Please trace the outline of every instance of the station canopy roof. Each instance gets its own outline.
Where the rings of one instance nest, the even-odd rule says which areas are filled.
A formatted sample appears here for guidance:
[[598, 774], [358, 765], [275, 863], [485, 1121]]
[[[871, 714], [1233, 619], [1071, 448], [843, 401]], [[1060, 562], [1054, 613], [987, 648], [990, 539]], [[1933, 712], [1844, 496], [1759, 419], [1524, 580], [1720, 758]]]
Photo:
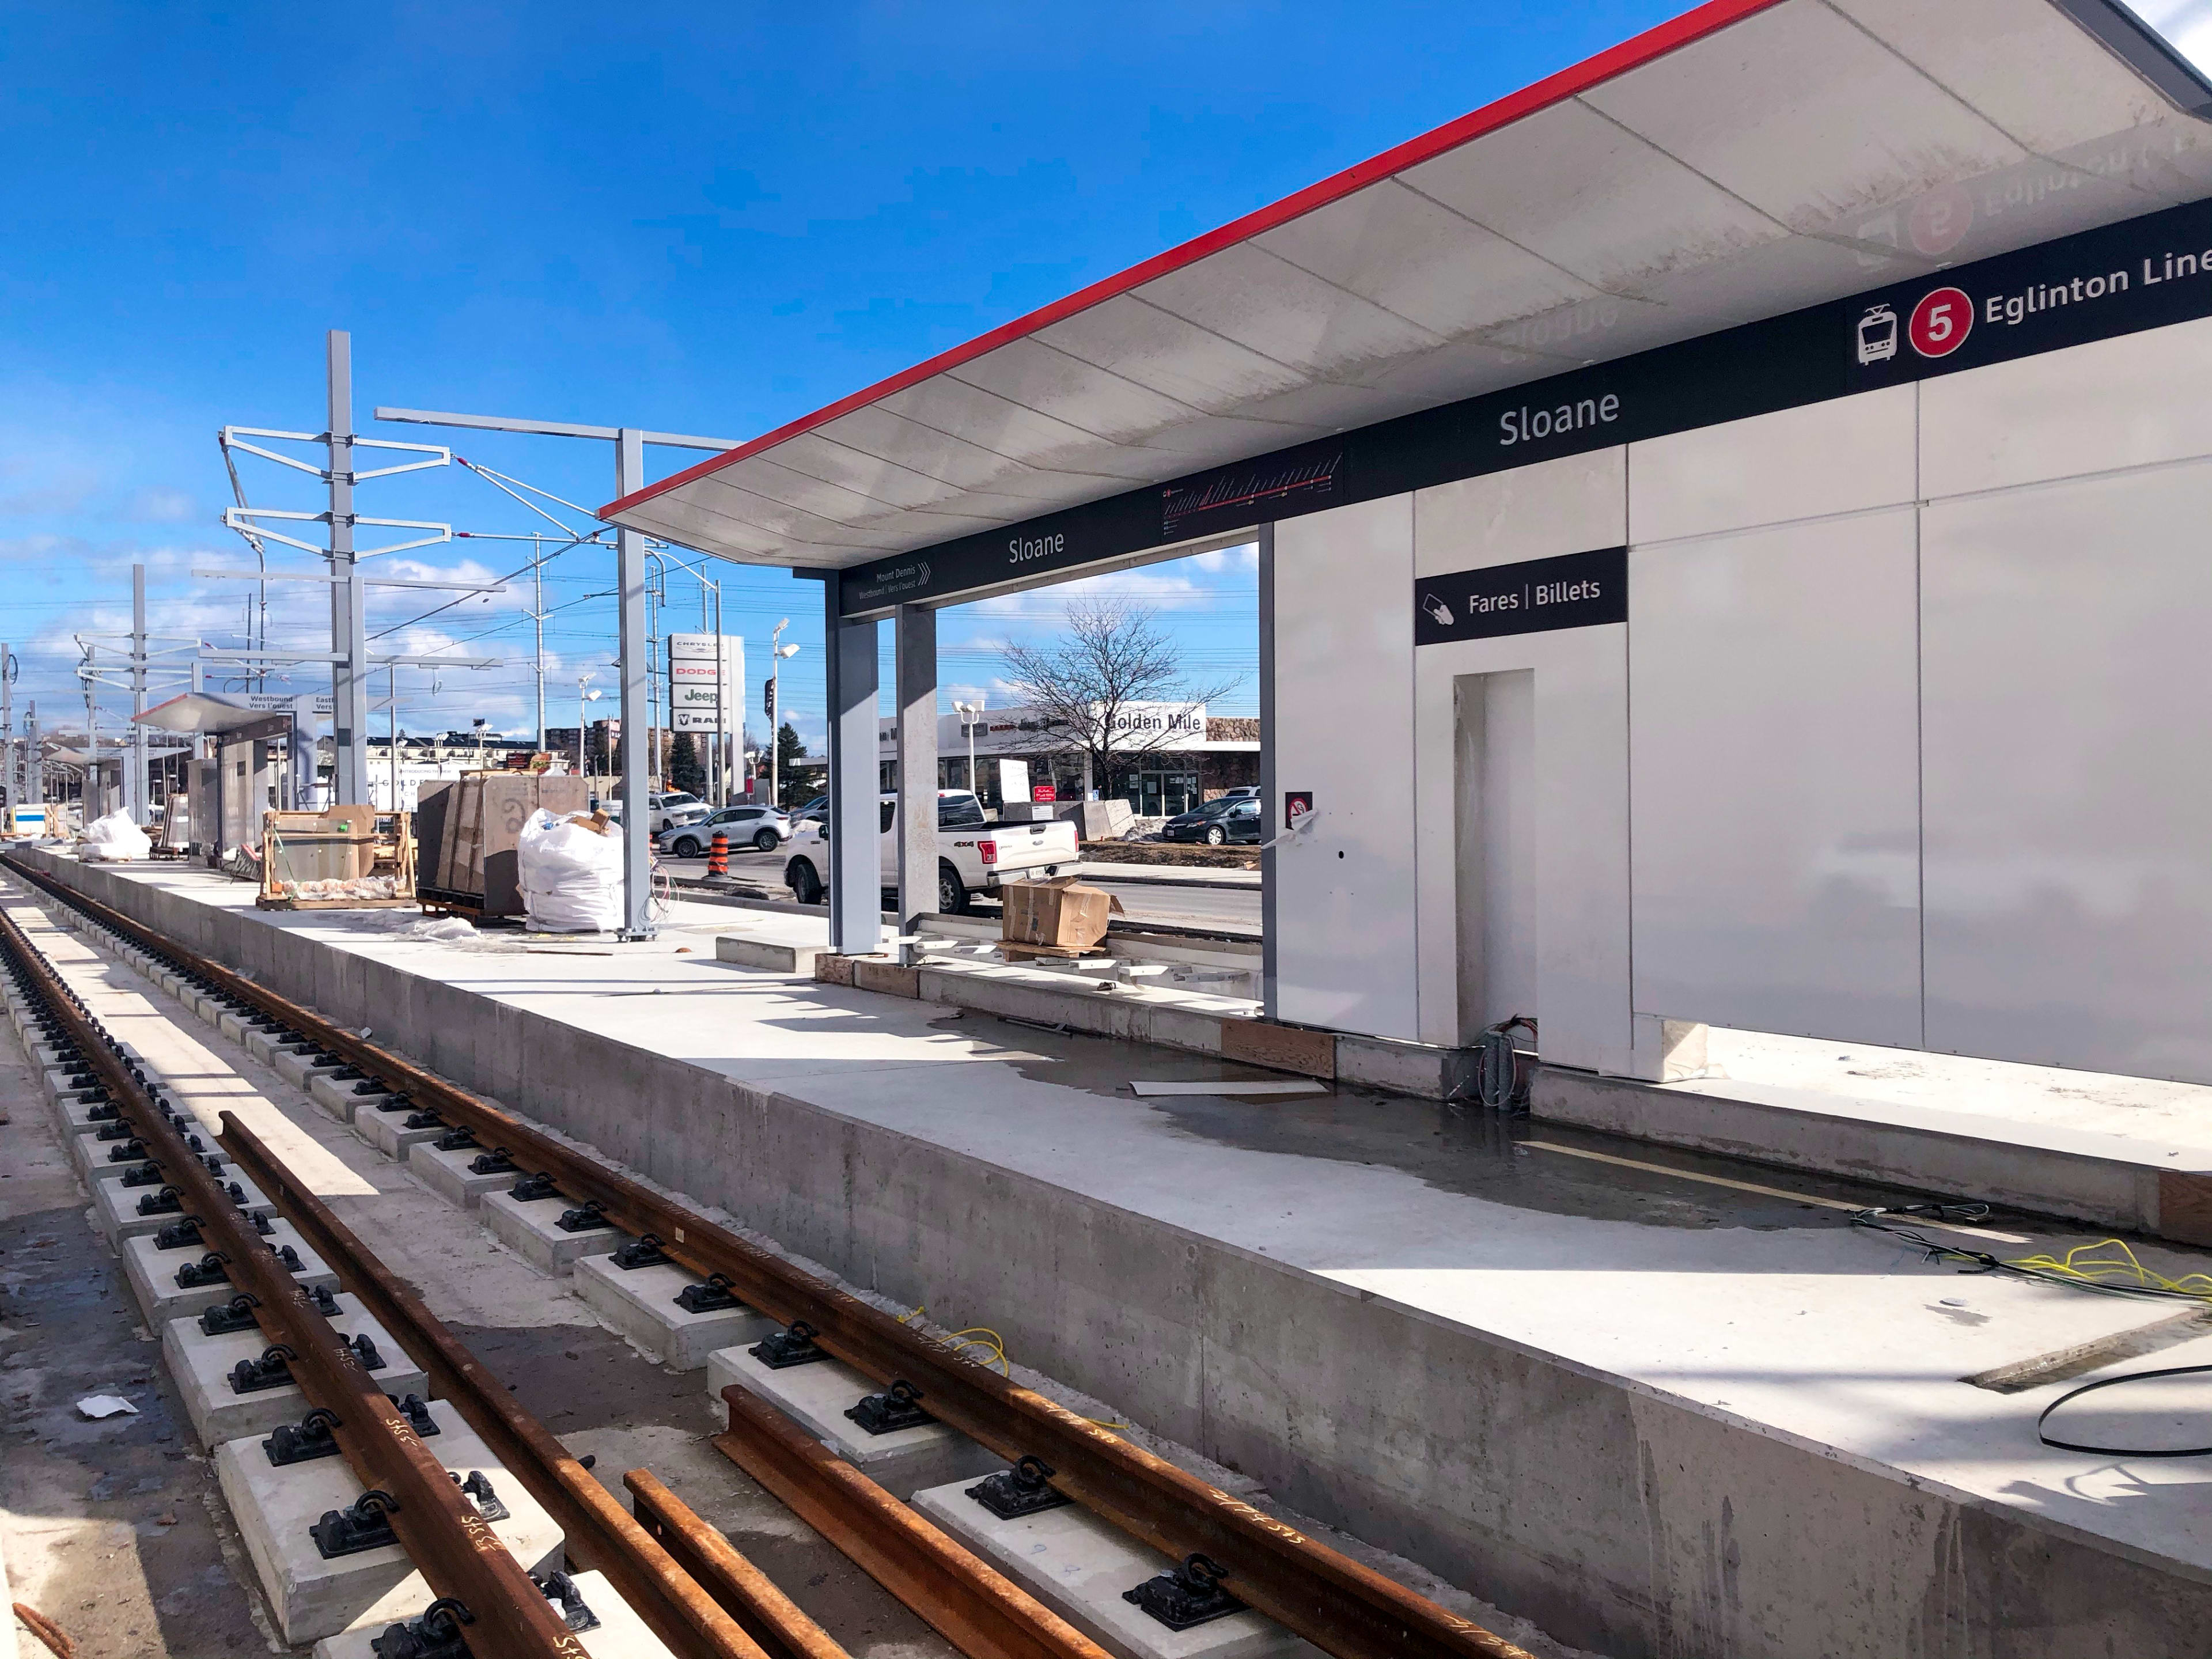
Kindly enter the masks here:
[[2163, 39], [2114, 0], [1715, 0], [1603, 54], [603, 508], [601, 516], [733, 561], [846, 568], [1435, 406], [1853, 294], [2212, 194], [2211, 90]]
[[293, 724], [289, 714], [240, 704], [221, 696], [202, 692], [182, 693], [133, 716], [132, 722], [162, 731], [210, 735], [264, 736], [284, 732]]

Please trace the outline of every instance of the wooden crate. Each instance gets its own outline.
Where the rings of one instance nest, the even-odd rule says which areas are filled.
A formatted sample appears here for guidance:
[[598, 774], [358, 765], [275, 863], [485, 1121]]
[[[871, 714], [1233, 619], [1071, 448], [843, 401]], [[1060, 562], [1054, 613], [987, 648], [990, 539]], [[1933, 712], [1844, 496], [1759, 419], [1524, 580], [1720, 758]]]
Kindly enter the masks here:
[[[416, 905], [416, 850], [412, 816], [404, 812], [379, 816], [370, 806], [341, 806], [320, 813], [269, 811], [264, 816], [258, 908], [289, 910], [398, 908]], [[395, 888], [392, 896], [306, 896], [296, 890], [302, 879], [300, 856], [312, 848], [317, 874], [303, 878], [313, 880], [390, 877]], [[338, 829], [340, 824], [363, 824], [362, 830]]]
[[503, 770], [468, 775], [459, 780], [422, 784], [417, 796], [424, 863], [418, 890], [427, 905], [471, 916], [520, 916], [524, 909], [519, 881], [518, 838], [521, 827], [539, 807], [562, 815], [588, 810], [590, 781], [580, 776]]

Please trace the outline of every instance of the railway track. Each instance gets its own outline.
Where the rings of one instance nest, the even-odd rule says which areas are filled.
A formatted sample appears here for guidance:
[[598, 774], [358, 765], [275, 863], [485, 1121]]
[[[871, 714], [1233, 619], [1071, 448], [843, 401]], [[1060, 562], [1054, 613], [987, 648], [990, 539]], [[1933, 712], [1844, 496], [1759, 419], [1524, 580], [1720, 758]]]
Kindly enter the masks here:
[[[1176, 1562], [1179, 1595], [1253, 1608], [1337, 1659], [1526, 1659], [1521, 1649], [731, 1231], [696, 1209], [648, 1188], [489, 1103], [9, 857], [7, 872], [175, 983], [366, 1098], [498, 1153], [519, 1173], [720, 1294], [782, 1325], [782, 1340], [830, 1357], [1023, 1471], [1036, 1507], [1070, 1504]], [[425, 1372], [433, 1386], [562, 1528], [569, 1556], [603, 1578], [671, 1653], [695, 1659], [836, 1659], [843, 1651], [760, 1571], [646, 1469], [624, 1474], [629, 1510], [558, 1442], [244, 1123], [226, 1111], [216, 1138], [241, 1174]], [[8, 970], [65, 1041], [239, 1274], [256, 1324], [289, 1361], [364, 1486], [394, 1497], [388, 1522], [446, 1611], [428, 1632], [466, 1644], [420, 1653], [567, 1654], [586, 1652], [546, 1591], [492, 1535], [399, 1409], [376, 1387], [183, 1139], [173, 1114], [11, 920], [0, 919]], [[740, 1386], [723, 1390], [730, 1426], [714, 1443], [964, 1652], [978, 1659], [1104, 1659], [1105, 1649]]]

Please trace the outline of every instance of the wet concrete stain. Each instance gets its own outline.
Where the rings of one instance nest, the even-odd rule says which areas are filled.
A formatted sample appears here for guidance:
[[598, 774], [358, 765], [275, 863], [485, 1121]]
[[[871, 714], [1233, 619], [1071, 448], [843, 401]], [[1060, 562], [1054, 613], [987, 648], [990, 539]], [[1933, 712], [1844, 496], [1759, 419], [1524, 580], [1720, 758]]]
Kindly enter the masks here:
[[[1830, 1229], [1848, 1225], [1844, 1212], [1826, 1206], [1745, 1191], [1694, 1179], [1700, 1174], [1861, 1206], [1911, 1202], [1907, 1193], [1669, 1149], [1482, 1109], [1337, 1085], [1332, 1095], [1249, 1099], [1226, 1095], [1159, 1097], [1141, 1103], [1184, 1137], [1218, 1146], [1398, 1170], [1440, 1190], [1534, 1212], [1668, 1228]], [[1131, 1103], [1130, 1079], [1224, 1081], [1281, 1076], [1200, 1055], [1182, 1054], [971, 1012], [932, 1024], [998, 1050], [988, 1054], [1029, 1079]], [[1572, 1157], [1545, 1150], [1546, 1144], [1632, 1160], [1643, 1169]]]

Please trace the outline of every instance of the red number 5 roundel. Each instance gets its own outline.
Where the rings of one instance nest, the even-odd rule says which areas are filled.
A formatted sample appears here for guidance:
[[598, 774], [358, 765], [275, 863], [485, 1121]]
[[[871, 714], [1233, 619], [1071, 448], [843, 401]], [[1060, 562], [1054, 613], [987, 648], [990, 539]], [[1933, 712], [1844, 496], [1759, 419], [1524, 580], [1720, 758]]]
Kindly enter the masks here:
[[1937, 358], [1948, 355], [1964, 343], [1974, 325], [1974, 303], [1961, 289], [1948, 286], [1928, 293], [1917, 304], [1911, 313], [1907, 331], [1914, 349], [1924, 357]]

